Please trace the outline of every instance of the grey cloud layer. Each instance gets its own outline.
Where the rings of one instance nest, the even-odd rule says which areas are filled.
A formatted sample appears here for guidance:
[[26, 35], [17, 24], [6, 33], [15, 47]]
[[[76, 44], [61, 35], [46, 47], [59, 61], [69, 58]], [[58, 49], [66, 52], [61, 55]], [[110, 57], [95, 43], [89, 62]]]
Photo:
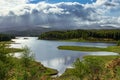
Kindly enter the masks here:
[[[28, 4], [22, 3], [22, 5], [19, 5], [13, 8], [5, 10], [6, 11], [0, 10], [1, 13], [0, 14], [0, 25], [1, 27], [16, 26], [38, 26], [45, 27], [43, 26], [58, 28], [80, 28], [82, 26], [95, 25], [99, 25], [110, 24], [119, 25], [120, 23], [120, 17], [118, 16], [116, 17], [103, 15], [108, 11], [108, 12], [112, 9], [117, 8], [118, 10], [119, 6], [118, 8], [119, 2], [118, 4], [117, 0], [112, 0], [115, 2], [113, 3], [107, 0], [100, 3], [97, 3], [101, 0], [98, 0], [98, 2], [91, 4], [85, 4], [85, 5], [75, 2], [63, 2], [54, 4], [44, 3], [46, 2], [41, 2], [37, 4]], [[99, 6], [104, 5], [104, 8]], [[107, 10], [104, 10], [105, 9]]]

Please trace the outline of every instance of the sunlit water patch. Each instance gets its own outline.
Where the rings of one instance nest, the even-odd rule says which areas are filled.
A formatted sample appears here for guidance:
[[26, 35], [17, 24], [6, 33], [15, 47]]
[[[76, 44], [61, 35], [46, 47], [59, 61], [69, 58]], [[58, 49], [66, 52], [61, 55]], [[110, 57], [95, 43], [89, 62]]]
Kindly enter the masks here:
[[[42, 40], [38, 40], [38, 38], [36, 37], [26, 37], [28, 38], [22, 37], [18, 37], [17, 39], [13, 39], [13, 41], [16, 41], [14, 42], [18, 44], [11, 44], [11, 47], [17, 48], [21, 48], [25, 46], [28, 46], [31, 50], [32, 51], [35, 53], [35, 57], [36, 61], [37, 61], [41, 62], [44, 66], [49, 67], [55, 69], [57, 69], [59, 71], [59, 75], [63, 73], [64, 72], [66, 68], [71, 67], [73, 63], [77, 58], [81, 58], [86, 55], [117, 55], [117, 53], [111, 52], [83, 52], [77, 51], [61, 50], [57, 49], [58, 46], [65, 45], [80, 46], [98, 47], [104, 48], [108, 46], [112, 46], [116, 44], [112, 43], [96, 43], [80, 42], [64, 42], [54, 41]], [[18, 53], [15, 54], [16, 58], [17, 57], [21, 55]]]

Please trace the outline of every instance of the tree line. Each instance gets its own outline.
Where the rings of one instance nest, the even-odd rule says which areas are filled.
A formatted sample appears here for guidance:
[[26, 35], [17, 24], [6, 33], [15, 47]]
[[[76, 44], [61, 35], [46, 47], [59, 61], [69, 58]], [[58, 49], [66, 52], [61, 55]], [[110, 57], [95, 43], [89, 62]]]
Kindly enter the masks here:
[[0, 42], [3, 41], [9, 41], [14, 38], [15, 38], [15, 36], [6, 34], [0, 34]]
[[110, 30], [85, 30], [77, 29], [79, 30], [75, 30], [61, 31], [54, 31], [46, 32], [40, 35], [39, 38], [39, 39], [54, 40], [62, 40], [69, 39], [73, 39], [78, 38], [76, 39], [81, 38], [86, 39], [95, 38], [99, 38], [97, 39], [102, 38], [100, 39], [104, 38], [108, 39], [119, 40], [120, 38], [120, 30], [114, 30], [116, 29]]

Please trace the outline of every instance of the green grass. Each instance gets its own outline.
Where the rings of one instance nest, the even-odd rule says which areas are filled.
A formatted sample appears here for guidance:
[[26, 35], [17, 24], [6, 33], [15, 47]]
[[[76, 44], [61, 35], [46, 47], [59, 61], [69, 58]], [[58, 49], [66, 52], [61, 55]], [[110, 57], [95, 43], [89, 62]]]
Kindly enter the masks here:
[[[120, 46], [110, 46], [106, 48], [100, 48], [94, 47], [90, 47], [76, 46], [59, 46], [58, 49], [67, 50], [82, 51], [92, 52], [103, 51], [113, 52], [120, 53]], [[110, 56], [99, 56], [87, 55], [89, 56], [84, 56], [83, 59], [92, 58], [94, 59], [95, 58], [99, 60], [102, 60], [105, 64], [105, 66], [108, 66], [111, 61], [112, 63], [112, 60], [119, 59], [120, 57], [119, 55], [114, 56], [116, 55], [113, 56], [109, 55]], [[60, 80], [70, 80], [68, 79], [75, 80], [81, 80], [79, 79], [75, 76], [73, 76], [72, 71], [74, 69], [68, 69], [70, 68], [66, 69], [66, 71], [57, 79]], [[112, 79], [115, 80], [117, 79]], [[85, 80], [87, 80], [86, 78]]]
[[1, 41], [0, 44], [9, 44], [14, 43], [14, 41]]
[[7, 48], [4, 50], [8, 53], [9, 53], [22, 52], [23, 50], [24, 49], [14, 48]]
[[106, 63], [114, 59], [119, 58], [120, 58], [120, 56], [116, 55], [112, 55], [104, 56], [97, 56], [90, 55], [82, 57], [85, 59], [88, 58], [94, 58], [101, 59]]
[[[10, 49], [9, 44], [5, 43], [1, 43], [0, 46], [0, 80], [4, 80], [4, 79], [7, 80], [52, 80], [52, 77], [51, 76], [55, 75], [59, 72], [58, 71], [50, 68], [44, 67], [41, 63], [34, 60], [34, 56], [31, 54], [30, 53], [28, 48], [19, 49], [17, 48], [11, 48]], [[17, 58], [12, 56], [13, 55], [8, 55], [6, 54], [13, 53], [15, 52], [23, 52], [21, 58]], [[1, 78], [1, 76], [3, 76], [2, 79]], [[26, 77], [27, 79], [24, 78]]]
[[104, 38], [106, 39], [101, 38], [103, 39], [94, 38], [90, 38], [88, 39], [78, 38], [80, 39], [72, 39], [60, 40], [59, 41], [72, 42], [101, 42], [112, 43], [110, 42], [114, 43], [118, 42], [116, 40], [108, 39]]
[[24, 49], [14, 48], [6, 48], [3, 50], [4, 49], [0, 49], [0, 52], [5, 53], [9, 53], [22, 52], [23, 50]]
[[58, 49], [64, 50], [68, 50], [79, 51], [92, 52], [105, 51], [109, 52], [113, 52], [120, 53], [120, 46], [110, 46], [106, 48], [102, 48], [94, 47], [90, 47], [76, 46], [59, 46]]
[[12, 63], [14, 63], [14, 65], [11, 69], [10, 72], [8, 72], [10, 76], [5, 76], [7, 77], [11, 80], [23, 80], [23, 75], [25, 71], [26, 70], [27, 70], [27, 74], [29, 74], [28, 77], [29, 75], [29, 79], [27, 80], [42, 80], [40, 79], [44, 78], [44, 80], [50, 80], [48, 79], [52, 80], [51, 76], [54, 75], [55, 75], [59, 72], [57, 70], [45, 67], [39, 62], [35, 61], [30, 61], [30, 64], [27, 68], [22, 65], [24, 64], [21, 64], [22, 59], [21, 61], [21, 59], [11, 57], [10, 59], [12, 59]]
[[10, 45], [8, 45], [14, 42], [12, 41], [4, 41], [0, 42], [0, 51], [3, 52], [4, 50], [4, 53], [9, 53], [22, 52], [23, 50], [24, 49], [16, 48], [10, 48]]
[[[75, 80], [81, 80], [79, 79], [75, 76], [73, 76], [72, 71], [74, 69], [70, 68], [67, 68], [65, 72], [59, 77], [57, 77], [59, 78], [55, 80], [70, 80], [68, 79]], [[115, 59], [120, 58], [120, 56], [115, 56], [111, 55], [107, 56], [97, 56], [87, 55], [89, 56], [84, 56], [83, 59], [92, 58], [96, 58], [102, 60], [103, 60], [106, 65], [111, 61]], [[86, 80], [87, 80], [87, 79], [86, 78]]]

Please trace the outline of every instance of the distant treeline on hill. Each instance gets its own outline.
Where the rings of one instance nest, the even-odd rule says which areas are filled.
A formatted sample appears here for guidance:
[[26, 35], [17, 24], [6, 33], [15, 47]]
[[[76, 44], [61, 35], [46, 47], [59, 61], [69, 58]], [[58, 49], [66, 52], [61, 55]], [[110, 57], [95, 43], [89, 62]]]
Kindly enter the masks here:
[[116, 40], [120, 40], [120, 30], [82, 30], [78, 29], [80, 30], [75, 30], [61, 31], [54, 31], [46, 32], [40, 35], [39, 38], [39, 39], [54, 40], [60, 40], [73, 39], [77, 39], [81, 38], [87, 40], [88, 38], [88, 40], [93, 38], [102, 39], [109, 39]]
[[16, 37], [12, 35], [2, 34], [0, 34], [0, 42], [3, 41], [9, 41], [14, 38]]

